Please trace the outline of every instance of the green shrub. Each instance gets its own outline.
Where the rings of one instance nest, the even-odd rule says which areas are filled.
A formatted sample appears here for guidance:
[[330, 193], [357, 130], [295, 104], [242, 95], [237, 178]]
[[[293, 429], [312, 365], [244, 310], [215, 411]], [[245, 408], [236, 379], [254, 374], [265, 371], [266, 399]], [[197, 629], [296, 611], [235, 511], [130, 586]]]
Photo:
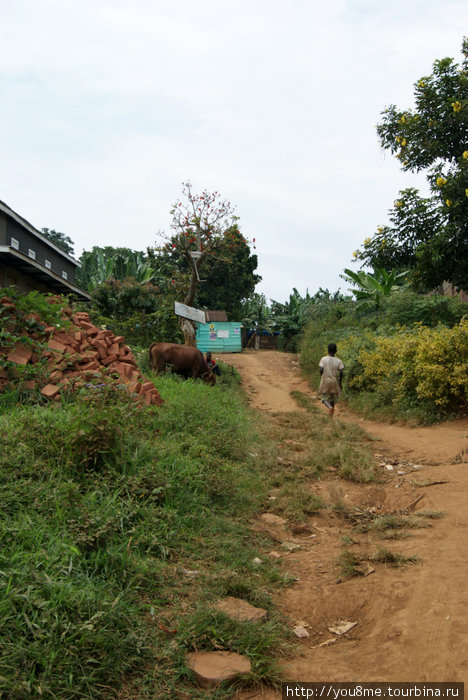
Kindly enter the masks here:
[[380, 312], [356, 310], [348, 301], [330, 302], [311, 309], [312, 316], [301, 340], [300, 364], [312, 386], [318, 388], [320, 377], [318, 370], [319, 359], [326, 353], [328, 342], [336, 342], [339, 355], [345, 366], [343, 389], [343, 397], [354, 408], [368, 414], [430, 422], [464, 411], [468, 402], [466, 366], [466, 322], [461, 317], [466, 313], [467, 305], [457, 300], [438, 296], [423, 296], [404, 291], [393, 295], [383, 303]]
[[178, 325], [177, 318], [171, 309], [163, 308], [152, 313], [136, 312], [127, 318], [103, 316], [93, 309], [89, 310], [91, 321], [96, 325], [111, 330], [114, 334], [124, 336], [127, 343], [141, 347], [148, 347], [154, 342], [174, 342], [183, 343], [183, 335]]
[[382, 307], [381, 323], [390, 326], [406, 326], [421, 325], [432, 327], [442, 324], [451, 327], [460, 322], [463, 317], [468, 313], [468, 305], [454, 298], [436, 295], [421, 295], [408, 291], [404, 291], [384, 300]]
[[348, 386], [350, 391], [370, 390], [378, 394], [387, 396], [397, 408], [404, 407], [409, 403], [416, 405], [421, 404], [429, 409], [436, 407], [441, 416], [462, 410], [468, 405], [468, 375], [466, 369], [468, 361], [468, 317], [452, 328], [443, 326], [433, 329], [421, 326], [410, 330], [402, 329], [396, 335], [389, 337], [375, 337], [375, 347], [370, 349], [361, 349], [358, 353], [358, 360], [362, 367], [362, 372], [350, 378]]

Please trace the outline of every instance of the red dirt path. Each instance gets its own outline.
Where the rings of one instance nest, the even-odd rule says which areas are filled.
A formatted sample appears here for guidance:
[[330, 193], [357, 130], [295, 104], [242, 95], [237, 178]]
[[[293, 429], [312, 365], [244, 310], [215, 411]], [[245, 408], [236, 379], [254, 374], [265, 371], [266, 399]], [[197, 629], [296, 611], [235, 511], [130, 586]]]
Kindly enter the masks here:
[[[319, 537], [303, 539], [301, 550], [284, 556], [284, 569], [299, 580], [280, 594], [276, 602], [292, 622], [305, 622], [310, 635], [300, 646], [295, 656], [284, 662], [284, 679], [300, 681], [394, 681], [468, 681], [468, 582], [468, 418], [429, 427], [416, 428], [362, 420], [339, 404], [335, 419], [356, 422], [377, 439], [375, 452], [384, 455], [384, 461], [411, 462], [421, 466], [402, 475], [392, 472], [384, 485], [358, 485], [340, 480], [320, 483], [318, 487], [349, 503], [399, 504], [393, 507], [403, 507], [423, 493], [425, 497], [415, 506], [416, 510], [444, 511], [446, 517], [432, 522], [432, 527], [411, 531], [411, 538], [382, 542], [383, 546], [407, 555], [417, 554], [422, 563], [398, 569], [377, 565], [372, 575], [337, 583], [335, 559], [343, 547], [341, 521], [329, 513], [311, 518], [311, 526]], [[285, 412], [301, 410], [289, 394], [298, 389], [314, 398], [316, 394], [301, 377], [296, 356], [272, 351], [248, 352], [222, 356], [222, 360], [237, 368], [252, 406], [262, 411]], [[281, 692], [266, 688], [238, 695], [243, 699], [279, 700]], [[330, 625], [340, 619], [358, 622], [352, 631], [338, 638], [327, 630]], [[332, 638], [336, 639], [328, 647], [318, 645]], [[366, 536], [359, 535], [360, 545], [366, 547]]]

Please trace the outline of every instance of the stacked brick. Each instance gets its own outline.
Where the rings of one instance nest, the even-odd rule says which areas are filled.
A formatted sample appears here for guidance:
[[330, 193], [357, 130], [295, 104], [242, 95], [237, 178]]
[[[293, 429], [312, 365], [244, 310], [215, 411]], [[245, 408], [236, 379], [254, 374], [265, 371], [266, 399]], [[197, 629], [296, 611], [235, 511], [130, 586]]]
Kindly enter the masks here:
[[[90, 384], [94, 385], [105, 378], [121, 383], [133, 394], [147, 405], [161, 405], [163, 402], [153, 382], [142, 377], [130, 348], [125, 344], [123, 336], [116, 336], [112, 331], [100, 329], [92, 324], [88, 312], [73, 312], [68, 306], [61, 310], [65, 330], [42, 324], [40, 317], [33, 313], [22, 317], [22, 322], [30, 320], [31, 330], [23, 330], [22, 337], [30, 340], [31, 344], [26, 342], [18, 343], [12, 347], [0, 347], [0, 357], [3, 367], [0, 366], [0, 390], [5, 387], [15, 374], [15, 365], [23, 365], [40, 363], [41, 370], [37, 378], [25, 380], [22, 385], [26, 389], [39, 389], [44, 397], [58, 400], [62, 391], [76, 390]], [[9, 311], [10, 322], [7, 317], [6, 329], [14, 330], [16, 311], [15, 304], [7, 297], [2, 297], [0, 304]]]

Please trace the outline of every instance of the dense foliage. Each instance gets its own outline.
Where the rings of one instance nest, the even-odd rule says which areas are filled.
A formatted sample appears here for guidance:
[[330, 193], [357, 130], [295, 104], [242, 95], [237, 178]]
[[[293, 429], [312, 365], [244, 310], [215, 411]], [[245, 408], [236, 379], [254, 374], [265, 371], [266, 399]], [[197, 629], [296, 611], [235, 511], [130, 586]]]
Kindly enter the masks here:
[[258, 265], [257, 255], [253, 254], [247, 241], [240, 233], [236, 225], [226, 231], [224, 235], [230, 250], [228, 259], [221, 259], [211, 258], [207, 259], [203, 272], [203, 276], [206, 281], [199, 286], [196, 298], [196, 305], [207, 310], [225, 310], [229, 319], [238, 321], [241, 317], [243, 301], [253, 294], [256, 286], [262, 279], [255, 271]]
[[348, 290], [354, 294], [357, 302], [357, 308], [368, 307], [379, 308], [386, 297], [390, 297], [393, 293], [401, 288], [406, 277], [407, 272], [397, 273], [394, 269], [390, 272], [377, 268], [371, 274], [361, 270], [357, 272], [345, 268], [342, 278], [354, 286]]
[[401, 191], [390, 213], [390, 225], [379, 226], [375, 234], [364, 241], [363, 249], [355, 252], [355, 257], [363, 263], [374, 268], [411, 270], [414, 287], [430, 290], [448, 281], [463, 289], [468, 289], [468, 42], [465, 38], [462, 49], [463, 59], [459, 66], [450, 57], [435, 61], [432, 74], [417, 81], [414, 88], [415, 108], [401, 110], [392, 104], [383, 113], [383, 119], [377, 130], [382, 145], [398, 158], [404, 171], [426, 171], [431, 193], [430, 197], [422, 197], [414, 187]]
[[274, 325], [274, 329], [280, 333], [280, 341], [281, 349], [293, 352], [297, 351], [297, 343], [299, 339], [307, 320], [310, 305], [315, 302], [307, 290], [305, 297], [301, 296], [295, 287], [288, 300], [284, 303], [282, 303], [272, 300], [271, 309], [271, 315]]
[[372, 395], [374, 408], [384, 408], [390, 404], [402, 414], [406, 413], [408, 417], [424, 414], [432, 417], [458, 413], [468, 408], [468, 317], [452, 328], [441, 325], [433, 329], [418, 325], [410, 329], [403, 328], [390, 337], [376, 333], [365, 336], [351, 336], [341, 344], [342, 353], [350, 360], [351, 370], [348, 382], [348, 393], [366, 392]]
[[91, 251], [84, 251], [80, 258], [81, 267], [77, 272], [77, 283], [90, 292], [94, 291], [99, 285], [104, 284], [111, 280], [131, 280], [137, 284], [146, 284], [153, 281], [156, 277], [155, 272], [150, 266], [143, 253], [126, 248], [108, 246], [104, 247], [94, 246]]
[[[171, 236], [161, 235], [165, 243], [154, 250], [154, 262], [168, 273], [177, 292], [178, 300], [192, 307], [200, 293], [199, 303], [212, 309], [217, 307], [229, 311], [232, 318], [239, 311], [242, 300], [252, 292], [260, 278], [254, 274], [257, 264], [257, 256], [251, 256], [247, 240], [239, 230], [238, 219], [230, 203], [222, 200], [218, 192], [210, 193], [205, 190], [200, 194], [194, 193], [190, 183], [183, 183], [182, 198], [175, 202], [171, 211], [173, 232]], [[195, 345], [195, 328], [192, 321], [181, 319], [181, 324], [186, 344]], [[204, 287], [200, 289], [202, 280]]]
[[376, 409], [380, 417], [416, 418], [422, 421], [432, 421], [464, 411], [468, 405], [468, 376], [466, 372], [468, 346], [467, 325], [468, 305], [455, 299], [437, 296], [422, 296], [408, 290], [402, 290], [382, 299], [379, 307], [361, 306], [351, 298], [325, 299], [310, 307], [309, 320], [301, 341], [301, 364], [314, 386], [319, 387], [318, 364], [321, 356], [327, 353], [327, 344], [334, 341], [338, 346], [338, 354], [345, 364], [344, 397], [354, 407], [375, 416]]
[[240, 314], [240, 319], [247, 328], [259, 331], [272, 331], [272, 321], [271, 310], [267, 300], [264, 294], [253, 292], [242, 304]]
[[170, 342], [183, 343], [183, 337], [174, 312], [173, 304], [162, 304], [155, 312], [146, 313], [133, 311], [122, 317], [104, 315], [94, 310], [90, 310], [91, 321], [96, 325], [110, 330], [117, 335], [123, 335], [127, 343], [142, 348], [147, 348], [154, 342]]
[[[158, 387], [166, 403], [156, 411], [140, 407], [123, 392], [121, 397], [103, 387], [85, 389], [72, 403], [11, 407], [0, 392], [0, 530], [3, 538], [0, 559], [2, 625], [0, 629], [0, 693], [6, 697], [114, 698], [124, 683], [125, 696], [172, 697], [188, 675], [184, 654], [203, 645], [245, 653], [252, 661], [254, 680], [269, 677], [281, 627], [273, 620], [250, 629], [214, 613], [210, 606], [219, 596], [240, 594], [261, 606], [272, 607], [265, 590], [279, 575], [267, 561], [260, 571], [250, 562], [259, 553], [246, 523], [267, 493], [266, 481], [253, 452], [264, 455], [251, 419], [237, 390], [234, 376], [224, 371], [220, 388], [171, 377], [158, 378]], [[139, 689], [128, 689], [137, 678]]]
[[91, 295], [90, 305], [86, 307], [91, 315], [93, 322], [100, 326], [105, 326], [119, 335], [124, 335], [128, 342], [147, 347], [152, 342], [161, 341], [178, 342], [182, 338], [174, 311], [175, 290], [165, 275], [170, 273], [155, 266], [154, 257], [127, 248], [101, 247], [96, 246], [90, 251], [85, 251], [80, 258], [82, 266], [79, 276], [80, 284], [89, 290]]
[[[254, 272], [258, 265], [257, 256], [252, 253], [248, 242], [240, 232], [236, 223], [222, 234], [225, 246], [223, 255], [210, 255], [203, 262], [203, 271], [198, 261], [197, 267], [201, 281], [197, 286], [193, 305], [199, 308], [209, 310], [225, 310], [230, 320], [241, 320], [243, 302], [253, 294], [255, 287], [262, 278]], [[179, 300], [184, 299], [189, 283], [191, 267], [185, 256], [176, 245], [174, 249], [172, 245], [161, 248], [148, 250], [148, 257], [152, 266], [165, 274], [168, 284], [167, 291]]]

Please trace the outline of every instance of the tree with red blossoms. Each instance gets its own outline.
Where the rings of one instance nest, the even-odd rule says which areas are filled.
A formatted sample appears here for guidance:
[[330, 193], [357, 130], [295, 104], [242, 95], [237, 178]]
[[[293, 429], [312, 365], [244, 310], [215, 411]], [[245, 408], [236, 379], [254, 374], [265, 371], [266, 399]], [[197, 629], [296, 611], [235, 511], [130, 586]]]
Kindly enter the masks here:
[[[189, 271], [183, 291], [183, 303], [189, 306], [193, 304], [201, 278], [201, 271], [206, 260], [210, 259], [228, 262], [239, 242], [247, 242], [238, 230], [237, 223], [238, 219], [230, 202], [223, 200], [217, 191], [211, 193], [205, 190], [200, 194], [194, 193], [190, 182], [183, 183], [182, 196], [171, 208], [172, 221], [171, 226], [173, 233], [169, 236], [161, 235], [167, 242], [158, 250], [162, 255], [169, 256], [176, 266], [178, 261], [184, 260]], [[190, 319], [180, 318], [180, 325], [184, 335], [185, 344], [194, 346], [196, 329], [194, 324]], [[227, 234], [232, 230], [232, 235]]]

